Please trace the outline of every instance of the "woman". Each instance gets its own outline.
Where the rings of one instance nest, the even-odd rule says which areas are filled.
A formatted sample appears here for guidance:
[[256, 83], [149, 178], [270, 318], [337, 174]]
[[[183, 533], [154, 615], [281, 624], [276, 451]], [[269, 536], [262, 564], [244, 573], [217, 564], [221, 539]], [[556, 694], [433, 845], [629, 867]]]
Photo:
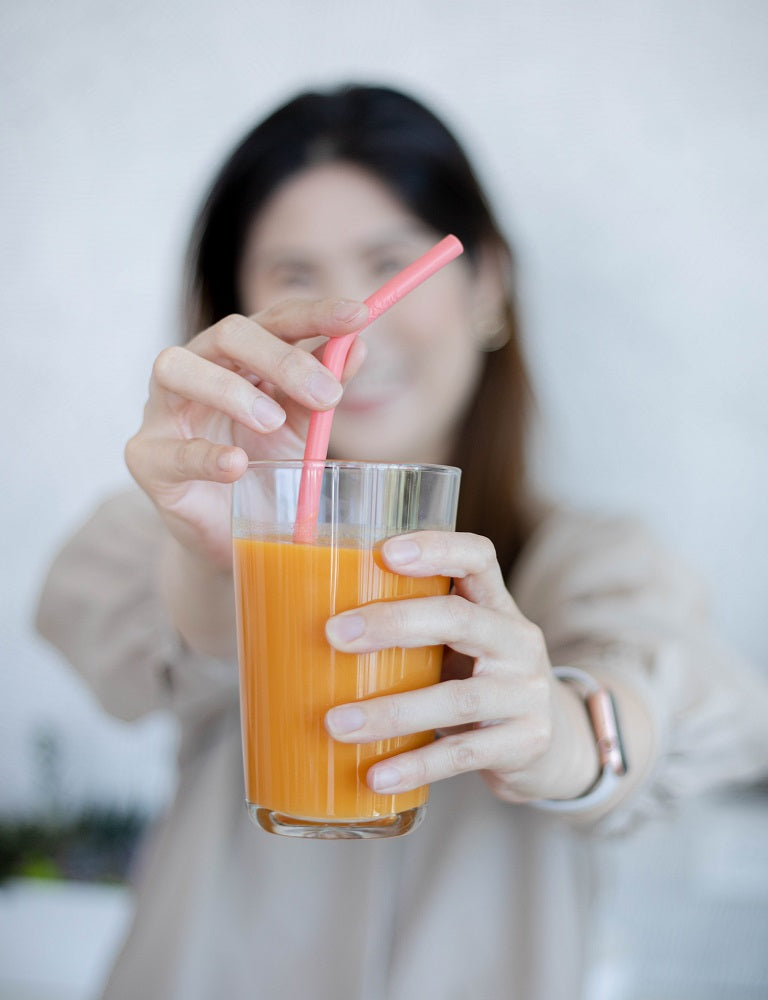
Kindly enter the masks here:
[[[525, 428], [530, 396], [514, 311], [511, 255], [463, 152], [442, 123], [408, 96], [383, 88], [350, 87], [328, 94], [306, 94], [288, 103], [248, 135], [220, 171], [195, 226], [189, 258], [188, 343], [165, 350], [154, 365], [143, 423], [125, 450], [129, 468], [143, 492], [110, 500], [68, 545], [51, 570], [41, 604], [39, 626], [85, 675], [109, 710], [125, 718], [168, 706], [180, 719], [179, 786], [175, 802], [146, 852], [135, 923], [106, 990], [107, 998], [309, 997], [318, 998], [574, 998], [579, 994], [589, 887], [588, 842], [574, 828], [595, 833], [627, 827], [674, 795], [757, 773], [767, 757], [760, 719], [766, 692], [710, 640], [696, 584], [633, 524], [594, 518], [535, 502], [525, 477]], [[382, 553], [391, 570], [408, 575], [428, 571], [454, 578], [453, 594], [439, 601], [373, 605], [329, 619], [325, 635], [335, 648], [353, 653], [416, 642], [447, 645], [443, 682], [431, 689], [329, 708], [325, 723], [332, 738], [353, 743], [435, 728], [444, 735], [429, 746], [376, 764], [365, 779], [375, 790], [391, 792], [434, 782], [425, 824], [409, 838], [367, 844], [290, 842], [252, 828], [242, 805], [228, 493], [250, 459], [301, 457], [310, 412], [336, 406], [331, 449], [338, 458], [456, 463], [464, 469], [458, 530], [389, 540]], [[449, 231], [461, 238], [467, 252], [361, 333], [340, 385], [319, 363], [320, 344], [365, 324], [365, 296]], [[591, 688], [611, 689], [628, 759], [602, 760], [584, 703]]]

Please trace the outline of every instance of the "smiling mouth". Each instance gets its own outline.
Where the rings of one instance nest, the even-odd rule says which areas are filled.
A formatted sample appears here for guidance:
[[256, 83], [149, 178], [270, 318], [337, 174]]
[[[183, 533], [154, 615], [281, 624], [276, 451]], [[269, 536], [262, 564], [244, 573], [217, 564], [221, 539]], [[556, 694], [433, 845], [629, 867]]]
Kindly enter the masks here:
[[360, 412], [377, 409], [386, 406], [402, 393], [404, 386], [400, 383], [388, 386], [376, 384], [365, 387], [362, 391], [351, 391], [351, 382], [338, 406], [339, 410], [347, 412]]
[[395, 372], [383, 372], [379, 370], [375, 375], [371, 372], [360, 373], [353, 378], [346, 387], [344, 394], [338, 408], [347, 411], [360, 411], [379, 408], [386, 405], [404, 393], [407, 386], [407, 379]]

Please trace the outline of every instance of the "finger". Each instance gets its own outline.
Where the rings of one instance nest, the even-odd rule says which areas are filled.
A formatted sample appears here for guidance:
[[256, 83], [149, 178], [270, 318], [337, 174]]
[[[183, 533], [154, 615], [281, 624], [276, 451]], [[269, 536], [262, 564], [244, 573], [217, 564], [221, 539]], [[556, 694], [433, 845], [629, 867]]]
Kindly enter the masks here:
[[263, 380], [277, 387], [289, 397], [311, 409], [329, 409], [337, 404], [342, 394], [342, 385], [319, 360], [301, 347], [293, 346], [254, 321], [242, 316], [232, 315], [223, 319], [189, 343], [186, 349], [224, 369], [232, 369], [243, 374], [245, 381]]
[[191, 401], [215, 409], [240, 423], [261, 433], [273, 432], [285, 422], [286, 414], [282, 407], [273, 399], [251, 383], [248, 379], [185, 348], [171, 347], [164, 350], [155, 361], [150, 388], [150, 405], [157, 405], [159, 394], [172, 393], [172, 399], [163, 396], [163, 401], [173, 410]]
[[326, 638], [337, 649], [344, 652], [365, 653], [397, 646], [405, 648], [446, 644], [458, 652], [474, 657], [508, 657], [513, 654], [517, 633], [523, 631], [527, 624], [524, 619], [514, 620], [494, 610], [482, 607], [456, 595], [429, 597], [374, 603], [328, 618], [325, 629]]
[[334, 707], [325, 714], [325, 726], [330, 735], [341, 742], [365, 743], [437, 729], [444, 729], [476, 723], [488, 723], [541, 711], [548, 690], [536, 680], [522, 684], [510, 684], [508, 678], [490, 674], [484, 674], [465, 680], [449, 681], [418, 690], [379, 697]]
[[154, 438], [150, 441], [138, 434], [128, 442], [125, 452], [126, 464], [139, 485], [151, 492], [158, 483], [167, 486], [195, 480], [223, 483], [232, 483], [244, 474], [248, 461], [248, 455], [240, 448], [215, 444], [203, 438], [186, 439]]
[[253, 320], [279, 338], [292, 343], [314, 337], [331, 337], [347, 335], [362, 328], [368, 319], [369, 311], [364, 302], [344, 299], [311, 300], [307, 299], [290, 299], [279, 303], [253, 316]]
[[499, 725], [470, 731], [454, 736], [446, 736], [419, 749], [392, 757], [371, 767], [366, 776], [367, 783], [376, 792], [389, 794], [403, 792], [469, 771], [513, 771], [524, 767], [534, 752], [538, 754], [542, 738], [528, 731], [528, 727], [505, 723]]
[[486, 538], [472, 533], [436, 531], [422, 531], [394, 537], [384, 542], [380, 551], [384, 561], [393, 571], [410, 576], [444, 575], [453, 578], [456, 592], [474, 603], [505, 611], [516, 610], [501, 573], [493, 544]]
[[368, 348], [366, 342], [358, 338], [353, 343], [348, 353], [342, 377], [342, 385], [346, 386], [349, 381], [356, 375], [364, 363], [368, 353]]
[[[341, 385], [345, 386], [352, 379], [364, 362], [368, 352], [367, 346], [364, 341], [355, 340], [350, 349], [347, 358], [341, 380]], [[281, 395], [279, 387], [255, 375], [249, 374], [241, 371], [240, 375], [252, 384], [257, 385], [271, 398]], [[321, 359], [326, 341], [324, 341], [323, 346], [312, 352], [312, 355], [322, 363]]]

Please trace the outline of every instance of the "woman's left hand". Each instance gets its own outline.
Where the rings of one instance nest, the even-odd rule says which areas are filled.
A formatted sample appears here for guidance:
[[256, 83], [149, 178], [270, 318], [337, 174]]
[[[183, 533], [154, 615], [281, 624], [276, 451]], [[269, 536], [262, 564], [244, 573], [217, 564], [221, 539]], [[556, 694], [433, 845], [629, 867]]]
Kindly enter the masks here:
[[366, 743], [433, 729], [444, 734], [426, 746], [382, 761], [369, 770], [366, 781], [375, 791], [386, 794], [399, 793], [466, 771], [480, 770], [495, 794], [506, 801], [517, 802], [540, 798], [572, 798], [581, 795], [597, 777], [597, 755], [584, 708], [573, 689], [555, 679], [541, 630], [521, 615], [506, 587], [490, 540], [469, 533], [417, 532], [387, 540], [382, 547], [383, 560], [393, 572], [415, 577], [442, 575], [455, 579], [450, 596], [375, 603], [330, 618], [325, 629], [328, 640], [338, 651], [364, 653], [395, 646], [406, 647], [446, 644], [442, 683], [416, 691], [379, 697], [333, 708], [326, 715], [326, 728], [335, 739], [348, 743]]

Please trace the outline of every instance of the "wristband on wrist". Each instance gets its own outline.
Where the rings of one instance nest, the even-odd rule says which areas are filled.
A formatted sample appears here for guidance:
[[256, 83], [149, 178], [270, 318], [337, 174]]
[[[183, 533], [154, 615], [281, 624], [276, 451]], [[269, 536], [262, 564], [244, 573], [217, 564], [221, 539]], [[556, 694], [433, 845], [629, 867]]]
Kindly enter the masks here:
[[591, 809], [605, 801], [612, 794], [620, 779], [628, 770], [615, 703], [609, 691], [587, 672], [573, 667], [553, 667], [553, 674], [560, 680], [575, 684], [582, 690], [585, 705], [596, 742], [600, 765], [600, 773], [594, 785], [578, 798], [563, 800], [537, 800], [528, 804], [542, 810], [575, 813]]

